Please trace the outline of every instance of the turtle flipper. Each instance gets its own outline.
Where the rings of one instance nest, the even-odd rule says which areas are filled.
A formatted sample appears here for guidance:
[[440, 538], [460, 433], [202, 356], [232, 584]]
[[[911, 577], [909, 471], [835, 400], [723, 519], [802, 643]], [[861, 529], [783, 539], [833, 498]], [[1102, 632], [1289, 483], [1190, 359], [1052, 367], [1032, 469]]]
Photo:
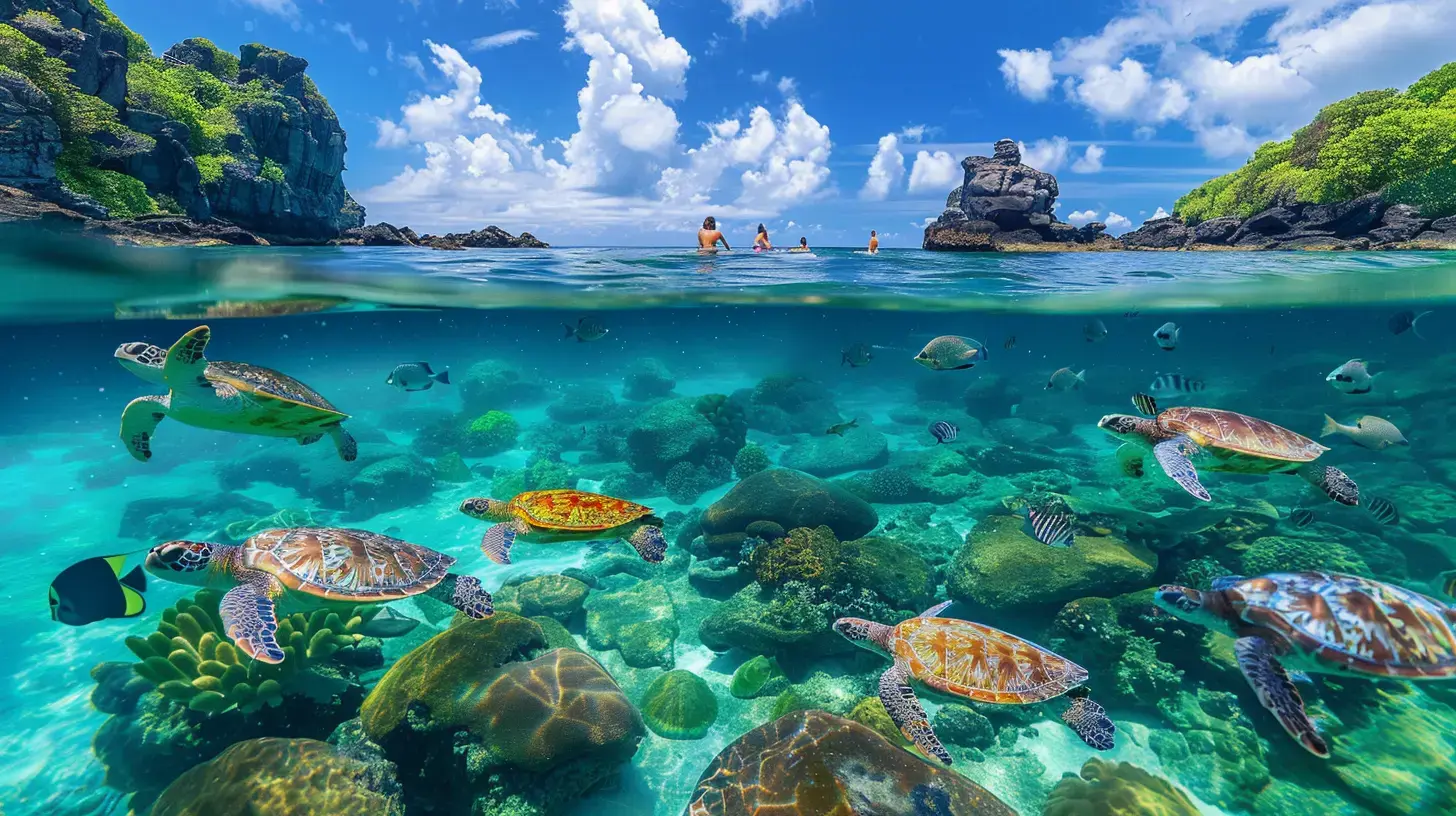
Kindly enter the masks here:
[[643, 524], [627, 539], [643, 560], [653, 563], [659, 563], [664, 559], [667, 543], [663, 535], [661, 527]]
[[1145, 474], [1144, 450], [1135, 445], [1129, 444], [1123, 444], [1116, 451], [1116, 457], [1120, 468], [1125, 475], [1131, 478], [1142, 478]]
[[1309, 464], [1298, 470], [1299, 475], [1321, 490], [1333, 501], [1348, 506], [1357, 506], [1359, 502], [1359, 488], [1352, 478], [1336, 467], [1314, 464]]
[[905, 738], [913, 743], [926, 754], [948, 765], [952, 762], [951, 756], [935, 734], [920, 702], [909, 684], [909, 672], [907, 664], [898, 659], [882, 676], [879, 683], [879, 696], [885, 708]]
[[450, 573], [438, 584], [430, 590], [429, 595], [453, 607], [474, 619], [482, 619], [493, 614], [493, 598], [483, 587], [478, 578]]
[[173, 388], [195, 383], [208, 384], [204, 375], [207, 363], [204, 353], [210, 339], [210, 328], [204, 325], [193, 329], [176, 341], [168, 351], [163, 367], [163, 380]]
[[523, 523], [519, 521], [508, 521], [496, 524], [487, 529], [481, 541], [481, 547], [483, 554], [493, 562], [502, 565], [511, 564], [510, 551], [518, 534], [525, 532]]
[[264, 572], [249, 570], [243, 573], [239, 585], [228, 591], [222, 598], [219, 610], [224, 630], [242, 652], [261, 662], [275, 664], [284, 662], [285, 654], [276, 639], [277, 623], [274, 599], [282, 592], [282, 587], [274, 577]]
[[1182, 487], [1189, 494], [1202, 501], [1211, 501], [1211, 496], [1198, 479], [1198, 474], [1191, 461], [1191, 455], [1202, 451], [1188, 436], [1179, 436], [1156, 444], [1152, 452], [1165, 473]]
[[1100, 751], [1111, 750], [1114, 746], [1116, 728], [1101, 705], [1086, 696], [1074, 697], [1060, 718], [1088, 745]]
[[335, 444], [342, 460], [348, 462], [352, 462], [357, 458], [358, 450], [357, 441], [339, 424], [335, 424], [328, 427], [326, 431]]
[[135, 399], [128, 404], [124, 410], [121, 423], [120, 437], [133, 459], [144, 462], [151, 458], [150, 442], [160, 421], [166, 417], [170, 407], [170, 398], [166, 396], [146, 396]]
[[306, 436], [297, 437], [297, 440], [300, 446], [306, 446], [319, 442], [325, 434], [319, 433]]
[[954, 600], [948, 600], [930, 607], [921, 613], [916, 617], [923, 618], [928, 618], [937, 617], [948, 608], [954, 604]]
[[1235, 656], [1240, 669], [1264, 707], [1276, 716], [1285, 730], [1313, 755], [1328, 758], [1329, 752], [1327, 744], [1306, 712], [1302, 698], [1282, 666], [1278, 663], [1274, 650], [1267, 640], [1256, 637], [1242, 637], [1235, 642]]

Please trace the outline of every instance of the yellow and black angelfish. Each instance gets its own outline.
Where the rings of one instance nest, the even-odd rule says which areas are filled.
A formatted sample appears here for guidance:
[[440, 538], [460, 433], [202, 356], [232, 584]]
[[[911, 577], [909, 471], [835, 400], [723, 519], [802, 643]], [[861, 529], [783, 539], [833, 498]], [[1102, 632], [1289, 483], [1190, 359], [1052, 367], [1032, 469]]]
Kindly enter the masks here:
[[146, 576], [137, 553], [87, 558], [69, 566], [54, 579], [49, 588], [49, 606], [52, 619], [68, 625], [79, 626], [102, 620], [130, 618], [142, 615], [147, 606], [142, 594], [146, 589]]

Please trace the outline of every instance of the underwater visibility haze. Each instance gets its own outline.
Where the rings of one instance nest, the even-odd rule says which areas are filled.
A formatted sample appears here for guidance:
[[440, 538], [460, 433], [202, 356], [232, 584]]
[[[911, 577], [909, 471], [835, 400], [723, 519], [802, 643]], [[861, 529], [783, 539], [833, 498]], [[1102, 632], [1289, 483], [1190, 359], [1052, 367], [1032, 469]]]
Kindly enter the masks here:
[[148, 813], [708, 815], [1261, 814], [1296, 816], [1456, 812], [1456, 684], [1453, 590], [1456, 580], [1456, 253], [934, 255], [918, 251], [702, 256], [679, 250], [176, 249], [107, 251], [44, 244], [0, 249], [5, 278], [0, 512], [6, 517], [0, 799], [7, 816]]

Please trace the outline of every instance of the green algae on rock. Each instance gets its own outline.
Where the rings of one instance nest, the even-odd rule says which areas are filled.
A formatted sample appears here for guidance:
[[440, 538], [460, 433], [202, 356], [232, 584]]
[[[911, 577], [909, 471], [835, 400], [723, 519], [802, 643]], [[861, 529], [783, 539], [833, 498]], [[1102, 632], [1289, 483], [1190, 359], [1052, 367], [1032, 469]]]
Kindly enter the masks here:
[[661, 675], [650, 684], [642, 698], [640, 708], [647, 727], [658, 736], [675, 740], [694, 740], [702, 738], [718, 719], [718, 704], [715, 695], [702, 678], [684, 670], [672, 670]]
[[369, 763], [342, 753], [326, 743], [308, 739], [262, 738], [237, 743], [210, 761], [197, 766], [183, 774], [166, 789], [151, 808], [152, 816], [205, 816], [209, 814], [246, 813], [252, 816], [296, 816], [300, 814], [349, 814], [353, 816], [401, 816], [404, 811], [396, 782], [379, 778]]
[[1112, 761], [1093, 757], [1086, 762], [1077, 776], [1066, 774], [1049, 795], [1042, 816], [1199, 816], [1200, 812], [1187, 795], [1168, 781], [1129, 763]]
[[516, 447], [520, 424], [509, 414], [498, 410], [491, 410], [477, 417], [467, 426], [464, 438], [466, 448], [465, 453], [472, 456], [490, 456]]
[[899, 728], [895, 724], [888, 711], [878, 696], [864, 698], [852, 708], [846, 718], [869, 728], [887, 740], [903, 747], [907, 747], [912, 744], [905, 739]]
[[798, 711], [747, 732], [723, 750], [702, 773], [684, 816], [735, 816], [771, 812], [785, 816], [818, 816], [869, 812], [901, 814], [930, 813], [963, 816], [1015, 816], [1013, 811], [989, 792], [948, 769], [934, 765], [902, 749], [864, 725], [820, 711]]
[[676, 611], [670, 594], [661, 580], [641, 581], [628, 589], [607, 593], [592, 593], [586, 604], [586, 632], [589, 645], [598, 650], [617, 649], [627, 665], [636, 668], [664, 667], [671, 668], [674, 664], [674, 646], [679, 633]]
[[868, 534], [878, 523], [878, 515], [868, 503], [836, 485], [805, 473], [785, 468], [769, 468], [742, 479], [723, 497], [704, 511], [701, 523], [710, 550], [737, 553], [749, 524], [762, 521], [772, 522], [784, 529], [829, 527], [839, 540], [853, 540]]
[[788, 684], [787, 678], [773, 657], [758, 655], [742, 663], [734, 672], [730, 686], [730, 695], [742, 699], [748, 699], [779, 694]]
[[756, 444], [750, 443], [743, 446], [735, 455], [733, 460], [734, 472], [739, 479], [743, 479], [768, 468], [772, 466], [772, 462], [762, 447]]
[[585, 583], [577, 579], [560, 575], [543, 575], [524, 581], [516, 586], [515, 600], [519, 607], [520, 614], [527, 617], [548, 616], [564, 623], [568, 621], [580, 611], [590, 589]]

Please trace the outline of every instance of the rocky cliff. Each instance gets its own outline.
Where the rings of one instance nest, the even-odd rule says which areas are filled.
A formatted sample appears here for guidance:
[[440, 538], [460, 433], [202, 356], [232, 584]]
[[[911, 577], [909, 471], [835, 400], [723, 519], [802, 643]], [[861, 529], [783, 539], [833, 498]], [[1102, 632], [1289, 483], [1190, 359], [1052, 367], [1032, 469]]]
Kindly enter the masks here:
[[963, 159], [964, 182], [950, 192], [944, 212], [924, 230], [923, 249], [941, 251], [987, 251], [1032, 247], [1043, 244], [1061, 244], [1069, 246], [1111, 248], [1112, 240], [1102, 235], [1105, 225], [1097, 221], [1080, 228], [1057, 221], [1053, 210], [1059, 190], [1054, 176], [1023, 164], [1017, 143], [1008, 138], [996, 142], [992, 157], [974, 156]]
[[1389, 204], [1375, 193], [1347, 201], [1325, 204], [1291, 203], [1266, 209], [1246, 219], [1226, 215], [1191, 224], [1176, 216], [1152, 220], [1120, 238], [1127, 248], [1143, 250], [1206, 249], [1229, 248], [1251, 250], [1340, 250], [1456, 248], [1456, 217], [1426, 218], [1417, 207], [1407, 204]]
[[224, 52], [206, 40], [190, 39], [173, 46], [160, 59], [98, 0], [0, 0], [0, 184], [21, 188], [94, 219], [174, 213], [203, 223], [215, 219], [286, 242], [321, 242], [364, 224], [364, 210], [350, 198], [342, 182], [347, 138], [334, 113], [306, 73], [306, 60], [260, 45], [244, 45], [239, 56]]

